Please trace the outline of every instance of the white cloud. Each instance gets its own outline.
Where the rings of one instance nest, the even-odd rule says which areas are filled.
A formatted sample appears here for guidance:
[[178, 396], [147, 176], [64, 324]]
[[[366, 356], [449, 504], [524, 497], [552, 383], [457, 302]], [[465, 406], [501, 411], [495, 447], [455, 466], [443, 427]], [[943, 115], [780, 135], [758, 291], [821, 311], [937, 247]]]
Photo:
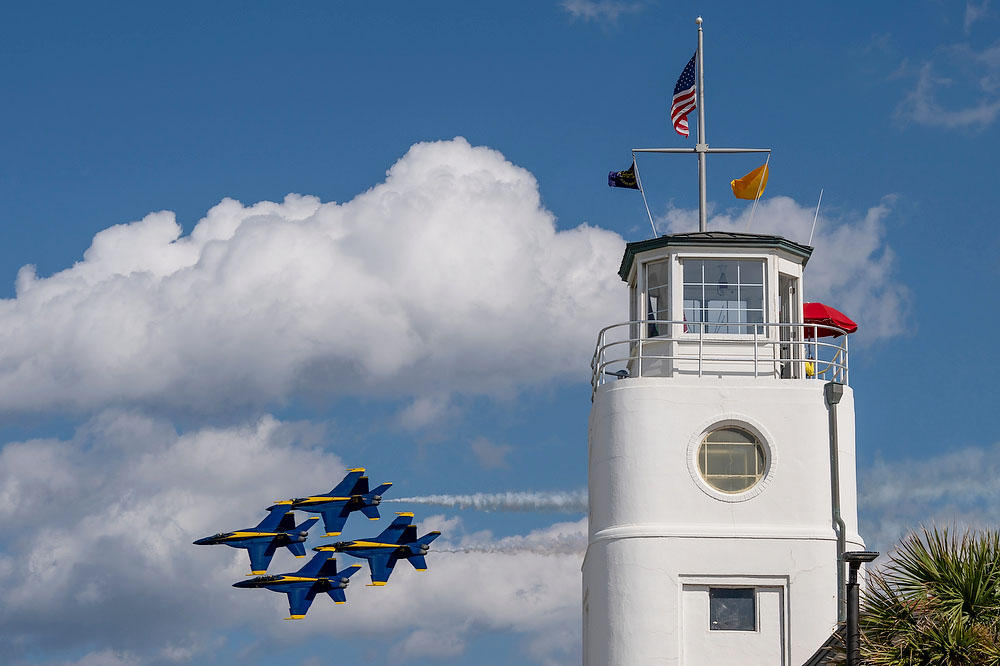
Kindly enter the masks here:
[[991, 14], [990, 9], [990, 0], [984, 0], [979, 4], [972, 2], [967, 2], [966, 4], [963, 25], [965, 33], [969, 34], [973, 25]]
[[[954, 104], [955, 95], [945, 93], [944, 89], [957, 84], [954, 79], [939, 76], [934, 73], [936, 68], [932, 62], [925, 62], [916, 75], [916, 84], [897, 107], [894, 113], [895, 119], [903, 124], [913, 123], [934, 127], [980, 129], [992, 124], [1000, 111], [1000, 100], [996, 96], [996, 89], [988, 83], [996, 80], [996, 72], [985, 68], [978, 75], [978, 85], [982, 94], [979, 100], [959, 105]], [[940, 100], [941, 96], [949, 99], [952, 103], [947, 108]]]
[[581, 18], [588, 21], [593, 20], [602, 20], [614, 22], [622, 14], [639, 12], [643, 7], [643, 2], [624, 2], [616, 0], [563, 0], [561, 6], [575, 18]]
[[972, 446], [925, 458], [914, 458], [889, 461], [881, 460], [861, 472], [859, 480], [862, 535], [869, 546], [883, 551], [893, 545], [904, 535], [924, 525], [954, 526], [958, 528], [996, 526], [996, 517], [1000, 508], [1000, 442], [991, 446]]
[[485, 469], [506, 469], [510, 466], [507, 460], [508, 456], [513, 452], [514, 448], [510, 445], [493, 443], [487, 438], [481, 436], [475, 438], [470, 444], [470, 449], [481, 467]]
[[[888, 197], [862, 214], [833, 217], [821, 212], [812, 242], [815, 249], [805, 269], [804, 284], [806, 300], [824, 302], [842, 311], [860, 324], [856, 339], [871, 341], [898, 335], [905, 331], [909, 308], [909, 292], [896, 276], [894, 254], [886, 239], [886, 219], [892, 211], [892, 197]], [[774, 234], [803, 243], [808, 241], [815, 211], [814, 207], [801, 205], [787, 196], [765, 198], [759, 203], [752, 222], [751, 232]], [[751, 212], [751, 206], [745, 206], [735, 213], [727, 212], [710, 216], [709, 230], [746, 231]], [[697, 210], [671, 209], [659, 225], [671, 233], [697, 229]]]
[[[192, 540], [218, 531], [255, 525], [271, 500], [327, 489], [340, 478], [345, 464], [335, 455], [317, 447], [323, 430], [312, 424], [282, 423], [268, 416], [240, 427], [203, 429], [179, 434], [164, 422], [134, 413], [111, 411], [92, 419], [70, 441], [42, 440], [9, 443], [0, 450], [0, 616], [3, 655], [12, 660], [46, 645], [92, 650], [80, 665], [187, 662], [218, 649], [220, 637], [240, 626], [257, 626], [263, 641], [292, 642], [317, 635], [357, 636], [378, 633], [400, 657], [460, 655], [470, 638], [483, 631], [513, 632], [529, 643], [548, 633], [578, 632], [580, 569], [586, 520], [560, 524], [528, 534], [496, 539], [488, 531], [467, 535], [458, 519], [435, 514], [420, 520], [419, 533], [438, 528], [445, 533], [432, 547], [429, 572], [421, 573], [400, 562], [389, 587], [366, 587], [367, 569], [354, 578], [345, 607], [318, 599], [303, 622], [280, 622], [288, 614], [286, 597], [263, 590], [235, 590], [229, 583], [243, 579], [249, 567], [245, 551], [221, 546], [192, 546]], [[579, 643], [543, 645], [536, 658], [540, 663], [576, 649]], [[271, 572], [295, 571], [303, 564], [282, 550], [275, 557]], [[366, 533], [371, 529], [366, 521], [346, 527]], [[462, 550], [466, 541], [478, 548]], [[572, 548], [549, 546], [572, 543]]]
[[435, 393], [433, 402], [415, 404], [401, 419], [416, 428], [446, 408], [450, 390], [495, 395], [558, 378], [584, 379], [597, 329], [621, 317], [625, 301], [616, 270], [625, 244], [617, 234], [585, 225], [557, 232], [552, 214], [542, 207], [535, 178], [493, 150], [458, 139], [414, 145], [388, 172], [386, 180], [343, 205], [298, 195], [248, 206], [227, 198], [216, 206], [185, 236], [170, 211], [152, 213], [138, 222], [113, 226], [97, 234], [80, 263], [49, 277], [39, 277], [30, 265], [18, 272], [16, 299], [0, 300], [0, 411], [72, 408], [86, 410], [114, 403], [217, 413], [236, 407], [260, 407], [304, 395], [319, 399], [343, 394], [406, 397]]
[[914, 124], [936, 128], [980, 130], [993, 124], [1000, 113], [1000, 41], [986, 46], [972, 44], [970, 34], [974, 24], [995, 18], [989, 0], [980, 3], [966, 2], [963, 23], [965, 41], [939, 44], [925, 50], [928, 54], [917, 65], [904, 61], [893, 78], [913, 78], [912, 86], [893, 112], [894, 121], [903, 126]]

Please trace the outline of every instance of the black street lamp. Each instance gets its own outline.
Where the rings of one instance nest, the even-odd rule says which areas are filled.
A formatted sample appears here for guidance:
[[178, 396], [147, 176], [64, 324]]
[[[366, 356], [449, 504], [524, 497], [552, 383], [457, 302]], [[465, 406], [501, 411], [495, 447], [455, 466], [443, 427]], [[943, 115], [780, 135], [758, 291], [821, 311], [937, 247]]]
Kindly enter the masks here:
[[849, 576], [847, 584], [847, 666], [859, 666], [860, 662], [859, 596], [859, 586], [857, 576], [861, 564], [870, 562], [877, 558], [880, 553], [873, 551], [853, 551], [844, 553], [844, 559], [849, 565]]

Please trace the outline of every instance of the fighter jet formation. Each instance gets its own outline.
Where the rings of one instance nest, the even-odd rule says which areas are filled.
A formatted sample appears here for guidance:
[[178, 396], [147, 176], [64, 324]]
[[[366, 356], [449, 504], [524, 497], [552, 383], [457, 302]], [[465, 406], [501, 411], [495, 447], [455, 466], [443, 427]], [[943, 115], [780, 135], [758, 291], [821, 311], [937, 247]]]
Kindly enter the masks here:
[[320, 518], [312, 516], [295, 526], [294, 510], [321, 514], [328, 537], [340, 535], [351, 513], [358, 511], [371, 520], [379, 520], [378, 504], [391, 483], [385, 483], [371, 490], [364, 468], [353, 468], [329, 493], [278, 501], [267, 508], [268, 514], [256, 527], [220, 533], [194, 541], [195, 545], [224, 545], [248, 550], [253, 579], [234, 583], [233, 588], [263, 588], [287, 594], [290, 620], [303, 619], [316, 595], [326, 592], [336, 604], [346, 603], [345, 589], [351, 576], [363, 567], [358, 563], [338, 572], [336, 560], [329, 552], [342, 552], [368, 561], [372, 586], [385, 586], [397, 560], [406, 559], [419, 571], [427, 570], [425, 558], [430, 544], [441, 532], [432, 531], [418, 538], [412, 512], [403, 512], [378, 536], [367, 539], [340, 542], [314, 547], [317, 552], [309, 562], [298, 571], [276, 575], [264, 575], [277, 549], [285, 546], [296, 557], [305, 557], [305, 545], [309, 530]]

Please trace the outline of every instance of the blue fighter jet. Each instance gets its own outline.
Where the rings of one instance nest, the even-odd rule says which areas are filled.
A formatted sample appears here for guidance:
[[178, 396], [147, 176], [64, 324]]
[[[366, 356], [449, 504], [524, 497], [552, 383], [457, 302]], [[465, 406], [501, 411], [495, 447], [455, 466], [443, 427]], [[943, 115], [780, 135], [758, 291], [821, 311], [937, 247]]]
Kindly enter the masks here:
[[433, 530], [418, 539], [416, 527], [411, 524], [414, 514], [410, 512], [400, 512], [395, 520], [379, 535], [370, 539], [350, 541], [315, 547], [313, 551], [325, 551], [342, 552], [355, 557], [366, 559], [369, 564], [372, 585], [379, 586], [385, 585], [397, 561], [406, 558], [417, 571], [426, 571], [427, 565], [424, 557], [429, 549], [429, 544], [442, 533]]
[[265, 573], [277, 548], [286, 547], [297, 557], [305, 557], [305, 549], [303, 544], [306, 540], [309, 529], [318, 521], [317, 517], [308, 518], [296, 527], [294, 523], [294, 514], [287, 505], [271, 507], [269, 515], [255, 527], [232, 532], [221, 533], [194, 541], [194, 545], [208, 545], [223, 544], [236, 548], [244, 548], [248, 550], [252, 574], [257, 575]]
[[364, 476], [365, 468], [349, 469], [344, 479], [327, 494], [297, 498], [290, 500], [279, 501], [269, 509], [280, 506], [322, 515], [326, 532], [325, 536], [339, 536], [350, 513], [360, 511], [371, 520], [378, 520], [380, 516], [377, 506], [381, 501], [381, 495], [393, 484], [385, 483], [370, 491], [368, 477]]
[[277, 592], [285, 593], [288, 598], [290, 617], [284, 619], [296, 620], [304, 618], [316, 595], [325, 592], [338, 604], [346, 603], [345, 589], [349, 582], [349, 577], [361, 569], [361, 565], [353, 565], [338, 573], [335, 558], [323, 553], [317, 553], [306, 565], [296, 572], [259, 577], [234, 583], [232, 587], [245, 588], [264, 588]]

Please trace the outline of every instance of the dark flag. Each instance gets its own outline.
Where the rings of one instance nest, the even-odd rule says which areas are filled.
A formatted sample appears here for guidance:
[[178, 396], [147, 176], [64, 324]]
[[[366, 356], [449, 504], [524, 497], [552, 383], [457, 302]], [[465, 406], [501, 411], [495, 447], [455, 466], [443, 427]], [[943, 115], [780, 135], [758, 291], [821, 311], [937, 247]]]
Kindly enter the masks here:
[[638, 183], [635, 172], [635, 163], [634, 160], [632, 166], [626, 170], [614, 172], [609, 172], [608, 179], [608, 186], [613, 187], [632, 189], [640, 189]]

